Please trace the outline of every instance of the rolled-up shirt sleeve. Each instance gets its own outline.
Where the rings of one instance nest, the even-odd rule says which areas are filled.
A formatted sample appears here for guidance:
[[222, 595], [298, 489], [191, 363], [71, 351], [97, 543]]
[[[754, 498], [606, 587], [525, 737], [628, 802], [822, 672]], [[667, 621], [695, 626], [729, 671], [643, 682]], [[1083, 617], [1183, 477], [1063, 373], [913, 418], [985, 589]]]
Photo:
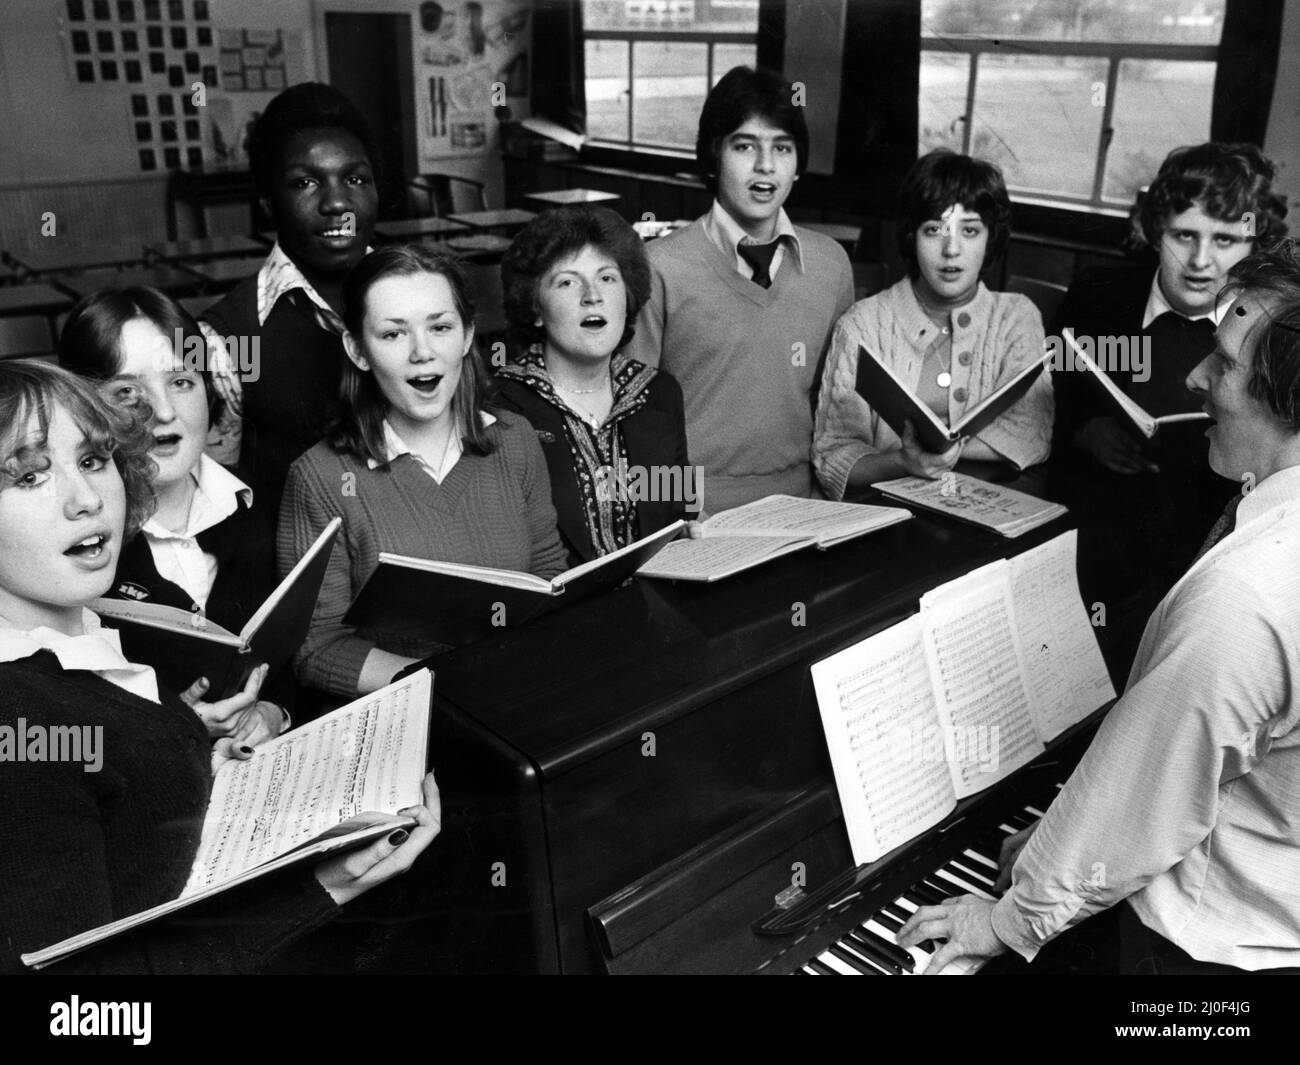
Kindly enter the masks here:
[[1257, 586], [1230, 573], [1211, 570], [1176, 590], [1153, 620], [1128, 689], [1103, 723], [1092, 744], [1017, 860], [1010, 888], [993, 910], [993, 926], [1000, 940], [1028, 959], [1062, 930], [1138, 892], [1212, 841], [1227, 801], [1278, 738], [1293, 731], [1296, 721], [1290, 678], [1295, 633], [1270, 606]]

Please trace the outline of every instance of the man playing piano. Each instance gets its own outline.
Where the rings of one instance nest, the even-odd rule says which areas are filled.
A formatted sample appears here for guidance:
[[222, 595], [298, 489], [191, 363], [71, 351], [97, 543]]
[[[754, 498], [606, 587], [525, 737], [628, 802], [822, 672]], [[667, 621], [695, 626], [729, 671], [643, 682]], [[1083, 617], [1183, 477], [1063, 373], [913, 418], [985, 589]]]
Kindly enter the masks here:
[[967, 895], [920, 909], [898, 934], [901, 945], [945, 940], [926, 971], [936, 973], [958, 957], [987, 958], [1012, 950], [1031, 961], [1046, 942], [1092, 915], [1119, 903], [1121, 965], [1125, 972], [1167, 974], [1284, 970], [1300, 973], [1300, 704], [1292, 687], [1300, 672], [1300, 250], [1288, 240], [1269, 251], [1259, 251], [1232, 268], [1222, 298], [1231, 304], [1218, 329], [1215, 348], [1186, 378], [1211, 418], [1209, 461], [1216, 473], [1243, 484], [1188, 571], [1160, 603], [1147, 626], [1128, 684], [1073, 774], [1014, 862], [1009, 889], [997, 903]]

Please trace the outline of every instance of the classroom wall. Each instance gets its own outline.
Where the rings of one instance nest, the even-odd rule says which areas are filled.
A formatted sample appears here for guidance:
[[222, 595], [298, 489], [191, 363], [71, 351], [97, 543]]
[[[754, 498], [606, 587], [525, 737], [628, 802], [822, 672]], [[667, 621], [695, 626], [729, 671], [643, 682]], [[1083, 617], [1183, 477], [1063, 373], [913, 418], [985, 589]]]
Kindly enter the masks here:
[[[65, 9], [62, 0], [4, 0], [0, 5], [0, 248], [19, 250], [41, 241], [42, 214], [54, 211], [60, 235], [87, 242], [111, 241], [134, 245], [166, 238], [165, 206], [166, 173], [141, 174], [130, 114], [123, 102], [133, 88], [126, 85], [79, 85], [72, 76], [60, 18]], [[316, 28], [324, 10], [358, 10], [356, 0], [210, 0], [213, 28], [282, 29], [290, 55], [288, 83], [320, 78], [323, 67]], [[211, 90], [210, 104], [227, 140], [240, 141], [248, 119], [264, 109], [278, 91], [230, 92]], [[482, 155], [443, 161], [421, 150], [421, 169], [439, 169], [487, 182], [490, 205], [503, 204], [502, 164], [497, 152], [490, 150]], [[241, 232], [247, 228], [247, 212], [238, 206], [208, 211], [211, 232]], [[418, 32], [420, 0], [383, 0], [370, 7], [389, 12], [410, 11]], [[532, 0], [490, 0], [488, 5], [530, 9]]]
[[1300, 54], [1300, 3], [1285, 4], [1279, 65], [1264, 150], [1278, 165], [1281, 172], [1280, 189], [1287, 194], [1292, 206], [1292, 231], [1300, 234], [1300, 64], [1295, 60]]

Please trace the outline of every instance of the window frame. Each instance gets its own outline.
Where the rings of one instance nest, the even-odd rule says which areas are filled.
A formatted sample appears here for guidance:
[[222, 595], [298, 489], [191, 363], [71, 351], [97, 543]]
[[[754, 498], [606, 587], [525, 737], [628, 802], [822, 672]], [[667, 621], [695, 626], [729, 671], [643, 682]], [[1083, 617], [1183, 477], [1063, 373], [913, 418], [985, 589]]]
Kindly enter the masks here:
[[[705, 31], [622, 30], [593, 30], [584, 28], [582, 35], [584, 48], [587, 41], [603, 40], [627, 43], [627, 120], [628, 138], [624, 140], [588, 136], [587, 143], [594, 147], [631, 152], [644, 152], [686, 159], [694, 159], [693, 149], [647, 141], [638, 141], [634, 138], [635, 122], [635, 47], [637, 43], [702, 43], [706, 45], [706, 92], [714, 85], [715, 51], [717, 45], [740, 45], [751, 46], [757, 51], [759, 40], [759, 32]], [[584, 72], [584, 96], [586, 78]]]
[[936, 36], [922, 33], [920, 52], [967, 54], [969, 65], [964, 113], [956, 119], [962, 126], [962, 154], [970, 153], [980, 56], [987, 54], [1026, 56], [1038, 55], [1105, 59], [1107, 64], [1103, 111], [1096, 149], [1091, 196], [1084, 198], [1063, 193], [1008, 189], [1013, 201], [1106, 213], [1126, 210], [1132, 204], [1104, 197], [1105, 173], [1109, 150], [1114, 137], [1113, 116], [1120, 65], [1123, 60], [1151, 60], [1181, 62], [1211, 62], [1218, 65], [1220, 45], [1064, 41], [1052, 39], [1011, 38], [994, 40], [980, 35], [952, 35]]

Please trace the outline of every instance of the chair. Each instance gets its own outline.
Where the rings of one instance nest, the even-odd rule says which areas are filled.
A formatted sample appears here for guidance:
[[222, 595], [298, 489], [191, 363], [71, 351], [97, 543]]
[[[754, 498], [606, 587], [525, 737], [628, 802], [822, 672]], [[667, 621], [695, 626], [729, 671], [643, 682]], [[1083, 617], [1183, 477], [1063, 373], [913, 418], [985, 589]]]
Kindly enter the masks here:
[[52, 357], [55, 347], [49, 318], [43, 315], [27, 315], [10, 317], [0, 317], [0, 359], [43, 357]]
[[1028, 297], [1039, 310], [1045, 327], [1050, 327], [1068, 290], [1065, 286], [1032, 278], [1013, 275], [1008, 277], [1004, 288], [1005, 292], [1022, 294]]
[[410, 179], [408, 186], [410, 207], [420, 216], [430, 216], [441, 218], [453, 213], [488, 210], [484, 183], [467, 178], [442, 174], [423, 174]]

